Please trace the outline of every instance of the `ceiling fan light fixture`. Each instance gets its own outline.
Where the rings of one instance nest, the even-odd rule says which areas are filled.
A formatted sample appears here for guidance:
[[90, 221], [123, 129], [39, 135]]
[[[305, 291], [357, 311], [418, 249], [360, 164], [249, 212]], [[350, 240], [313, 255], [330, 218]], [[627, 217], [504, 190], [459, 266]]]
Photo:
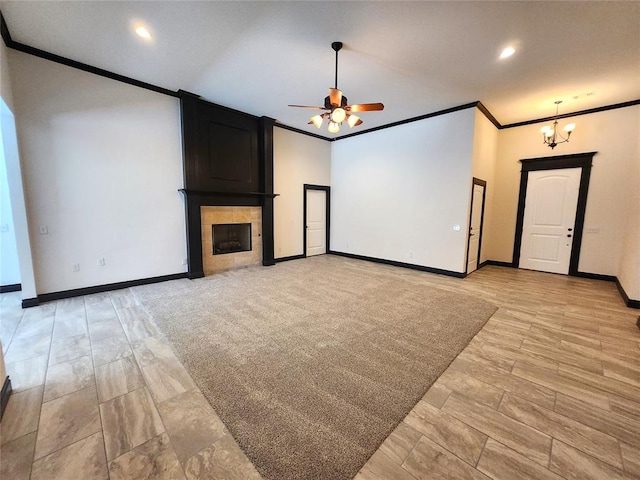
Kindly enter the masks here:
[[352, 112], [359, 112], [380, 111], [384, 109], [384, 105], [380, 103], [356, 104], [350, 105], [347, 98], [337, 86], [338, 72], [338, 52], [343, 46], [341, 42], [333, 42], [331, 45], [336, 54], [335, 73], [335, 86], [329, 88], [329, 95], [325, 97], [323, 106], [294, 105], [290, 103], [289, 107], [316, 109], [325, 111], [325, 113], [312, 116], [308, 124], [314, 124], [317, 128], [321, 128], [324, 119], [328, 117], [328, 131], [331, 133], [338, 133], [340, 129], [340, 125], [346, 120], [350, 128], [358, 126], [364, 122], [357, 116], [352, 114]]
[[346, 116], [346, 112], [343, 108], [339, 107], [338, 108], [334, 108], [331, 114], [331, 120], [336, 123], [341, 123], [345, 120]]
[[362, 121], [358, 116], [354, 115], [349, 115], [347, 121], [348, 124], [350, 128], [352, 128], [361, 124], [363, 122]]
[[309, 123], [313, 124], [314, 125], [318, 128], [321, 128], [323, 122], [323, 118], [322, 115], [316, 115], [312, 117], [311, 118]]

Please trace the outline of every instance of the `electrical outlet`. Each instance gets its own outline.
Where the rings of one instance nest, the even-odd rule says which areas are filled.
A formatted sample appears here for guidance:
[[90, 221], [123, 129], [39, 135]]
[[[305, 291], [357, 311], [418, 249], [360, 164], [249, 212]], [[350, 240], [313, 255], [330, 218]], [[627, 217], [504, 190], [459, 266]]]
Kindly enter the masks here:
[[48, 226], [43, 224], [39, 226], [39, 232], [41, 235], [48, 234]]
[[97, 265], [100, 266], [105, 266], [105, 258], [99, 258], [97, 261]]
[[79, 272], [80, 270], [80, 265], [78, 264], [73, 264], [72, 267], [72, 271], [75, 272]]
[[599, 233], [600, 231], [600, 227], [587, 227], [586, 229], [586, 233]]
[[461, 228], [459, 224], [458, 226], [457, 224], [453, 226], [453, 230], [456, 231], [460, 231]]
[[182, 265], [188, 265], [188, 260], [187, 258], [183, 258], [182, 263]]
[[7, 224], [3, 224], [1, 225], [0, 226], [0, 232], [4, 233], [9, 232], [9, 225]]

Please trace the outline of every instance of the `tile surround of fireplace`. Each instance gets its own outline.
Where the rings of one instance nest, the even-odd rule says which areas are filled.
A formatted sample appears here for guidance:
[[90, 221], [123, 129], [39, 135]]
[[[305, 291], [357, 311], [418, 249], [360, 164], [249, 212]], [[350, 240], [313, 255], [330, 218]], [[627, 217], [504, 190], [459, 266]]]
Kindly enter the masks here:
[[[204, 274], [208, 275], [235, 268], [261, 264], [263, 256], [262, 247], [262, 207], [201, 206], [202, 257]], [[250, 251], [236, 252], [219, 255], [213, 255], [213, 244], [212, 225], [217, 224], [244, 224], [250, 222], [252, 235], [251, 242], [252, 249]]]

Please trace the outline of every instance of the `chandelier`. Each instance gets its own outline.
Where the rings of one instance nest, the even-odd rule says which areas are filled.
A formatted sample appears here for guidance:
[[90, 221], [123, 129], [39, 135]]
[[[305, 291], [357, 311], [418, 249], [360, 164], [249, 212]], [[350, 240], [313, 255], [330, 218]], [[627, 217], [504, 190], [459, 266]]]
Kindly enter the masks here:
[[575, 127], [575, 123], [566, 124], [563, 130], [567, 133], [565, 138], [558, 130], [558, 112], [559, 104], [563, 102], [560, 100], [554, 102], [556, 105], [556, 114], [552, 126], [547, 125], [541, 128], [540, 132], [543, 134], [543, 142], [553, 149], [557, 144], [568, 142], [571, 134]]

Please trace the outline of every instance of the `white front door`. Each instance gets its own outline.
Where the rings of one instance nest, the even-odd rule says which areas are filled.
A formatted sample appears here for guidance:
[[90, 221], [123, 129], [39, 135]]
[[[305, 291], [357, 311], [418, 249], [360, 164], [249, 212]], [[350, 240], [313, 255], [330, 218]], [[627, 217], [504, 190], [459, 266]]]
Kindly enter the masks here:
[[519, 267], [527, 269], [556, 273], [568, 274], [573, 239], [581, 173], [581, 168], [569, 168], [565, 169], [529, 171], [527, 186]]
[[467, 274], [475, 271], [478, 267], [480, 252], [480, 245], [481, 227], [485, 187], [482, 185], [474, 184], [473, 187], [471, 214], [470, 229], [468, 247], [468, 255]]
[[306, 256], [312, 256], [326, 253], [326, 191], [322, 190], [314, 190], [310, 189], [306, 191], [307, 199], [306, 224]]

